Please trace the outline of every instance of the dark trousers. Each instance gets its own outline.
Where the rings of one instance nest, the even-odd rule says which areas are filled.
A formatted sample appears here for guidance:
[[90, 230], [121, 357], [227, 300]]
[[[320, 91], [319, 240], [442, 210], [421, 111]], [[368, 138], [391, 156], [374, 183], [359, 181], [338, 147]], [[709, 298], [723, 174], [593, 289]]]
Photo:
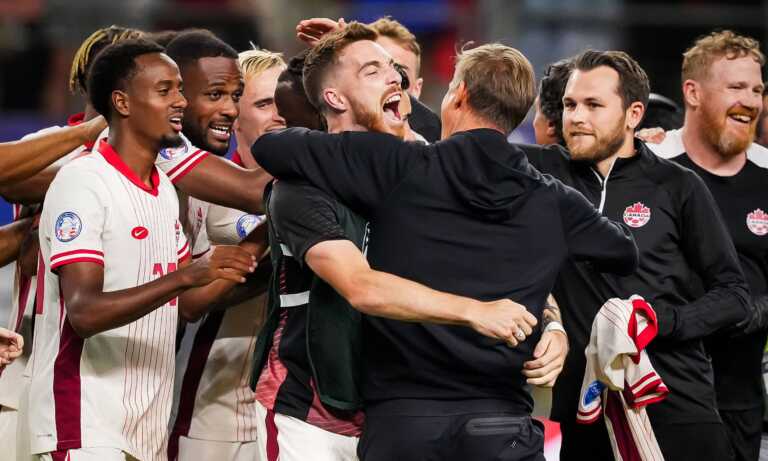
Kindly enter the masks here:
[[[654, 433], [666, 461], [728, 461], [733, 460], [733, 454], [723, 423], [692, 423], [687, 424], [653, 425]], [[609, 435], [603, 419], [589, 425], [582, 425], [574, 423], [561, 424], [562, 442], [560, 456], [560, 461], [578, 461], [582, 460], [599, 461], [614, 461]]]
[[734, 452], [736, 461], [758, 461], [760, 452], [763, 421], [763, 408], [755, 408], [757, 409], [735, 411], [727, 410], [720, 410], [720, 414], [730, 441], [730, 445]]
[[409, 399], [386, 402], [367, 406], [364, 430], [358, 448], [358, 456], [363, 461], [492, 461], [543, 461], [544, 430], [541, 423], [517, 411], [505, 408], [506, 402], [475, 401], [441, 402]]

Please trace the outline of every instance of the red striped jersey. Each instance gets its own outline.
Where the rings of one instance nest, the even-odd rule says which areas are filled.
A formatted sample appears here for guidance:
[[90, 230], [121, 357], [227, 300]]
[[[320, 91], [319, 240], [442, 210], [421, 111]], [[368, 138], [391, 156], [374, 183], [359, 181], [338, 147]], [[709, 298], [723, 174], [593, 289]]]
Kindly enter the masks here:
[[104, 269], [103, 291], [109, 292], [143, 285], [177, 269], [178, 262], [190, 254], [178, 217], [178, 203], [173, 186], [166, 175], [154, 168], [151, 177], [152, 186], [146, 186], [127, 166], [108, 143], [102, 140], [94, 153], [74, 160], [62, 168], [51, 185], [45, 199], [39, 230], [41, 254], [37, 290], [37, 309], [42, 309], [34, 360], [30, 399], [30, 424], [32, 452], [39, 453], [85, 447], [115, 447], [141, 460], [161, 460], [165, 457], [174, 373], [174, 348], [178, 314], [175, 299], [137, 320], [126, 325], [82, 339], [75, 333], [68, 318], [56, 269], [71, 263], [86, 262], [102, 265]]

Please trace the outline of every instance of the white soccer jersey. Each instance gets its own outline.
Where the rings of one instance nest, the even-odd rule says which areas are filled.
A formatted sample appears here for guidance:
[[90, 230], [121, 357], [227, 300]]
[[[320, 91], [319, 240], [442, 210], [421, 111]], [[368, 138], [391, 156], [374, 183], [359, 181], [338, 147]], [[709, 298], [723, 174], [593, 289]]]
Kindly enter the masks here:
[[[660, 143], [647, 143], [647, 146], [657, 155], [663, 158], [673, 158], [686, 152], [682, 139], [682, 129], [671, 130], [666, 132], [664, 140]], [[747, 157], [753, 162], [761, 167], [768, 168], [768, 149], [754, 142], [747, 148]]]
[[34, 359], [30, 403], [30, 427], [33, 453], [88, 447], [107, 447], [118, 448], [141, 460], [161, 460], [165, 457], [173, 382], [175, 338], [178, 314], [175, 299], [130, 324], [82, 339], [72, 330], [61, 294], [57, 269], [69, 263], [89, 262], [104, 265], [103, 290], [107, 292], [131, 288], [148, 283], [174, 270], [190, 252], [178, 218], [178, 204], [175, 192], [166, 175], [153, 169], [151, 188], [144, 185], [106, 142], [102, 140], [97, 152], [77, 159], [62, 168], [47, 192], [40, 224], [41, 267], [38, 272], [37, 305], [42, 314]]
[[[264, 306], [265, 296], [260, 296], [223, 311], [211, 312], [194, 324], [188, 326], [177, 358], [178, 404], [171, 443], [169, 447], [169, 459], [175, 459], [177, 438], [181, 436], [197, 439], [225, 442], [247, 442], [256, 441], [258, 418], [254, 394], [249, 385], [256, 336], [263, 320], [260, 314]], [[203, 255], [212, 244], [237, 244], [261, 221], [263, 217], [189, 198], [186, 213], [188, 222], [184, 229], [191, 229], [189, 239], [193, 248], [193, 255]]]

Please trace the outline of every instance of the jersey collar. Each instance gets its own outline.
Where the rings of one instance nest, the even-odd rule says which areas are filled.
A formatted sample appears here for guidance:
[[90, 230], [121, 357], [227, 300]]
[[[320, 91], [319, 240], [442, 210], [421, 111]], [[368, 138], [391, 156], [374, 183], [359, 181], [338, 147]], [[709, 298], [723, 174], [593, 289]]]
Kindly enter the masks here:
[[157, 196], [159, 192], [158, 188], [159, 184], [159, 174], [154, 164], [151, 174], [150, 180], [152, 187], [145, 185], [136, 174], [122, 160], [111, 145], [105, 140], [101, 140], [99, 144], [98, 151], [103, 156], [106, 161], [131, 182], [138, 187], [153, 196]]

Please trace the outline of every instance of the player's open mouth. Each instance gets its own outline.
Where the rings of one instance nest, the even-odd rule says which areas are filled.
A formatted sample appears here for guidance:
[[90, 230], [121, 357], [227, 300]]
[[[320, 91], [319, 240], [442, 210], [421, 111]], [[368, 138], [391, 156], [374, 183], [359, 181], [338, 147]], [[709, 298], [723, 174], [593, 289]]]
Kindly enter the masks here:
[[169, 120], [170, 124], [174, 131], [179, 132], [183, 131], [182, 130], [182, 117], [180, 116], [170, 117]]
[[402, 117], [400, 113], [399, 106], [402, 96], [403, 95], [399, 92], [393, 94], [386, 98], [382, 107], [385, 116], [393, 121], [398, 122], [402, 122]]
[[215, 139], [224, 142], [228, 142], [230, 138], [232, 125], [230, 124], [213, 124], [209, 126], [209, 130]]
[[728, 117], [736, 122], [744, 124], [749, 124], [753, 121], [753, 117], [743, 114], [729, 114], [729, 116]]

